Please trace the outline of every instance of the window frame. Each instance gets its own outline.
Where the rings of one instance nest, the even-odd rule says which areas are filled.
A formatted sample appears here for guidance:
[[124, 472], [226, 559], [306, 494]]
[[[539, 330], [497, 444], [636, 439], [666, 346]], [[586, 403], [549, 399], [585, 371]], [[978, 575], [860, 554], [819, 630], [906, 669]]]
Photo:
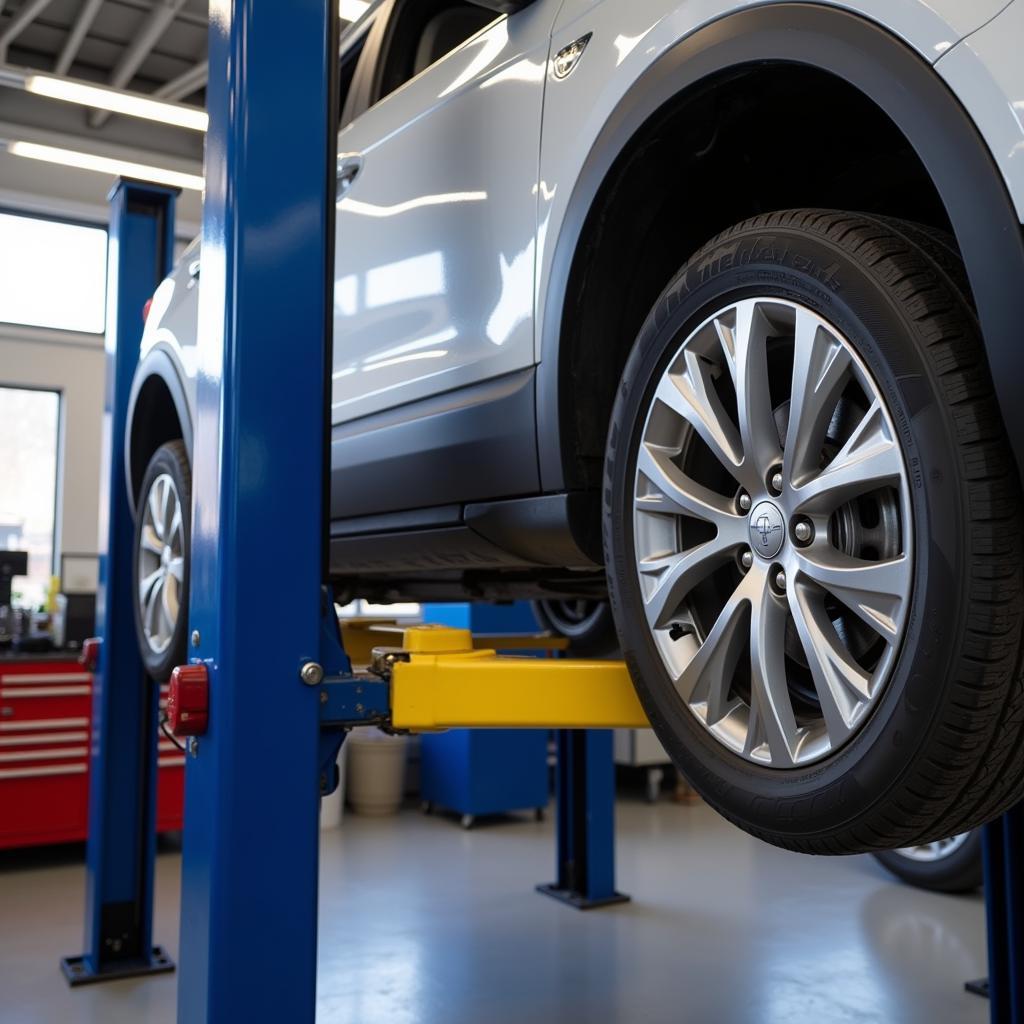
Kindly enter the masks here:
[[[0, 327], [53, 332], [63, 336], [80, 336], [103, 339], [107, 329], [107, 299], [109, 290], [106, 271], [110, 238], [109, 223], [100, 220], [43, 212], [31, 211], [15, 206], [0, 204], [0, 214], [26, 219], [99, 230], [103, 231], [106, 241], [104, 256], [103, 297], [103, 325], [100, 331], [91, 331], [78, 328], [59, 327], [41, 324], [35, 324], [9, 320], [0, 315]], [[0, 386], [11, 386], [4, 383], [0, 380]]]
[[55, 462], [51, 551], [49, 576], [55, 575], [63, 554], [60, 543], [64, 468], [66, 399], [63, 387], [21, 383], [0, 377], [0, 390], [11, 390], [44, 393], [55, 395], [57, 399]]

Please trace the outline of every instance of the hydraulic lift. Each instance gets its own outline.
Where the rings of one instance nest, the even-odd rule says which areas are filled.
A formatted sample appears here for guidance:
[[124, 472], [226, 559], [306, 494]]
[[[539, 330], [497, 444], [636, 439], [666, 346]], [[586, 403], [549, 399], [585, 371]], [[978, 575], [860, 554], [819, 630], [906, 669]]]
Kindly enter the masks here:
[[[476, 648], [466, 631], [425, 627], [406, 631], [397, 649], [379, 651], [371, 672], [353, 673], [326, 588], [326, 521], [334, 229], [337, 42], [337, 0], [217, 0], [211, 3], [206, 168], [200, 310], [198, 412], [194, 426], [190, 665], [179, 670], [167, 714], [180, 733], [189, 736], [177, 1010], [180, 1024], [315, 1020], [319, 798], [333, 787], [334, 756], [348, 728], [376, 723], [394, 729], [537, 726], [589, 731], [647, 724], [622, 663], [512, 658]], [[171, 969], [169, 957], [151, 942], [153, 728], [158, 700], [133, 651], [122, 438], [131, 373], [137, 359], [138, 322], [130, 321], [167, 268], [174, 200], [166, 190], [125, 182], [113, 207], [111, 319], [107, 424], [111, 471], [103, 628], [96, 702], [85, 956], [64, 963], [72, 982]], [[608, 837], [611, 758], [601, 752], [601, 732], [562, 732], [560, 863], [555, 893], [581, 905], [617, 899], [608, 851], [595, 857], [593, 836]], [[284, 538], [288, 547], [268, 578], [268, 549]], [[1021, 966], [1018, 945], [1008, 951], [1018, 994]]]

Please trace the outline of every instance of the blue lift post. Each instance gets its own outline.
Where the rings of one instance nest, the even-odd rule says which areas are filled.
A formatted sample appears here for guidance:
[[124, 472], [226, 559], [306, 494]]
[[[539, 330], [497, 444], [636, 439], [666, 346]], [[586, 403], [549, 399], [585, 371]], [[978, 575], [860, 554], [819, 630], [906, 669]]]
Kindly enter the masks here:
[[133, 522], [126, 483], [124, 437], [131, 380], [139, 358], [143, 307], [173, 263], [175, 190], [122, 179], [111, 193], [111, 218], [109, 231], [104, 442], [101, 521], [106, 545], [101, 556], [97, 627], [102, 641], [94, 681], [91, 752], [85, 936], [85, 953], [61, 960], [61, 968], [71, 985], [174, 970], [174, 964], [162, 948], [151, 945], [159, 689], [145, 673], [137, 648], [133, 615]]
[[206, 166], [199, 329], [200, 369], [195, 437], [190, 629], [193, 661], [208, 667], [209, 727], [193, 745], [187, 766], [178, 1009], [180, 1024], [315, 1020], [317, 929], [320, 692], [314, 682], [320, 659], [321, 589], [325, 565], [325, 491], [330, 373], [330, 282], [333, 277], [337, 46], [337, 0], [219, 0], [211, 5]]
[[630, 896], [615, 891], [615, 832], [614, 827], [615, 771], [613, 753], [613, 734], [611, 730], [557, 730], [556, 800], [557, 804], [556, 882], [537, 886], [538, 891], [564, 902], [577, 909], [590, 909], [628, 901]]
[[983, 850], [989, 969], [989, 978], [967, 983], [967, 990], [988, 997], [990, 1001], [990, 1019], [993, 1024], [1024, 1024], [1024, 804], [1019, 804], [1000, 818], [983, 827]]

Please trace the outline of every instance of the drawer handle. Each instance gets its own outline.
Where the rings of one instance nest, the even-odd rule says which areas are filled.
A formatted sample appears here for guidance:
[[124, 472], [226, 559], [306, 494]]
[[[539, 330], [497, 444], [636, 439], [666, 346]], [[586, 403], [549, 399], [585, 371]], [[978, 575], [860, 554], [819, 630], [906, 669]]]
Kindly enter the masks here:
[[67, 743], [82, 743], [88, 741], [88, 734], [82, 730], [75, 732], [62, 732], [40, 733], [5, 737], [0, 737], [0, 748], [9, 747], [34, 745], [48, 743], [52, 744]]
[[[4, 733], [28, 731], [38, 731], [50, 729], [62, 729], [85, 728], [89, 725], [88, 717], [73, 717], [75, 718], [51, 719], [34, 719], [9, 723], [0, 723], [0, 733]], [[4, 709], [13, 715], [14, 708]]]
[[0, 769], [0, 780], [45, 777], [67, 775], [85, 774], [89, 766], [82, 764], [76, 765], [67, 765], [10, 769]]
[[16, 689], [6, 689], [0, 688], [0, 697], [8, 699], [16, 699], [69, 696], [88, 696], [90, 692], [90, 686], [53, 686], [47, 687]]
[[75, 747], [73, 748], [50, 748], [45, 750], [31, 751], [20, 751], [9, 753], [0, 753], [0, 763], [7, 763], [29, 761], [39, 761], [60, 759], [64, 760], [88, 757], [88, 747]]

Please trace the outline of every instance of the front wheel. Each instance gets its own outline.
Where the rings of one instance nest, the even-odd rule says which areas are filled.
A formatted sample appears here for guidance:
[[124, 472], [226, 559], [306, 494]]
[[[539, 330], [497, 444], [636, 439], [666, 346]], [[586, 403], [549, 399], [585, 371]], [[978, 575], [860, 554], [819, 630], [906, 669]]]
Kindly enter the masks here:
[[659, 299], [630, 353], [613, 413], [607, 447], [604, 530], [610, 594], [625, 658], [652, 725], [681, 772], [710, 804], [758, 838], [802, 852], [840, 854], [918, 845], [971, 829], [1014, 803], [1022, 795], [1024, 698], [1018, 662], [1022, 616], [1022, 522], [1018, 478], [996, 405], [976, 317], [968, 303], [963, 277], [937, 258], [934, 232], [869, 216], [822, 211], [796, 211], [758, 217], [725, 232], [693, 257]]
[[151, 458], [142, 482], [136, 507], [134, 558], [134, 605], [137, 640], [145, 670], [157, 683], [166, 681], [175, 667], [185, 662], [188, 613], [191, 473], [185, 444], [177, 440], [161, 445]]

